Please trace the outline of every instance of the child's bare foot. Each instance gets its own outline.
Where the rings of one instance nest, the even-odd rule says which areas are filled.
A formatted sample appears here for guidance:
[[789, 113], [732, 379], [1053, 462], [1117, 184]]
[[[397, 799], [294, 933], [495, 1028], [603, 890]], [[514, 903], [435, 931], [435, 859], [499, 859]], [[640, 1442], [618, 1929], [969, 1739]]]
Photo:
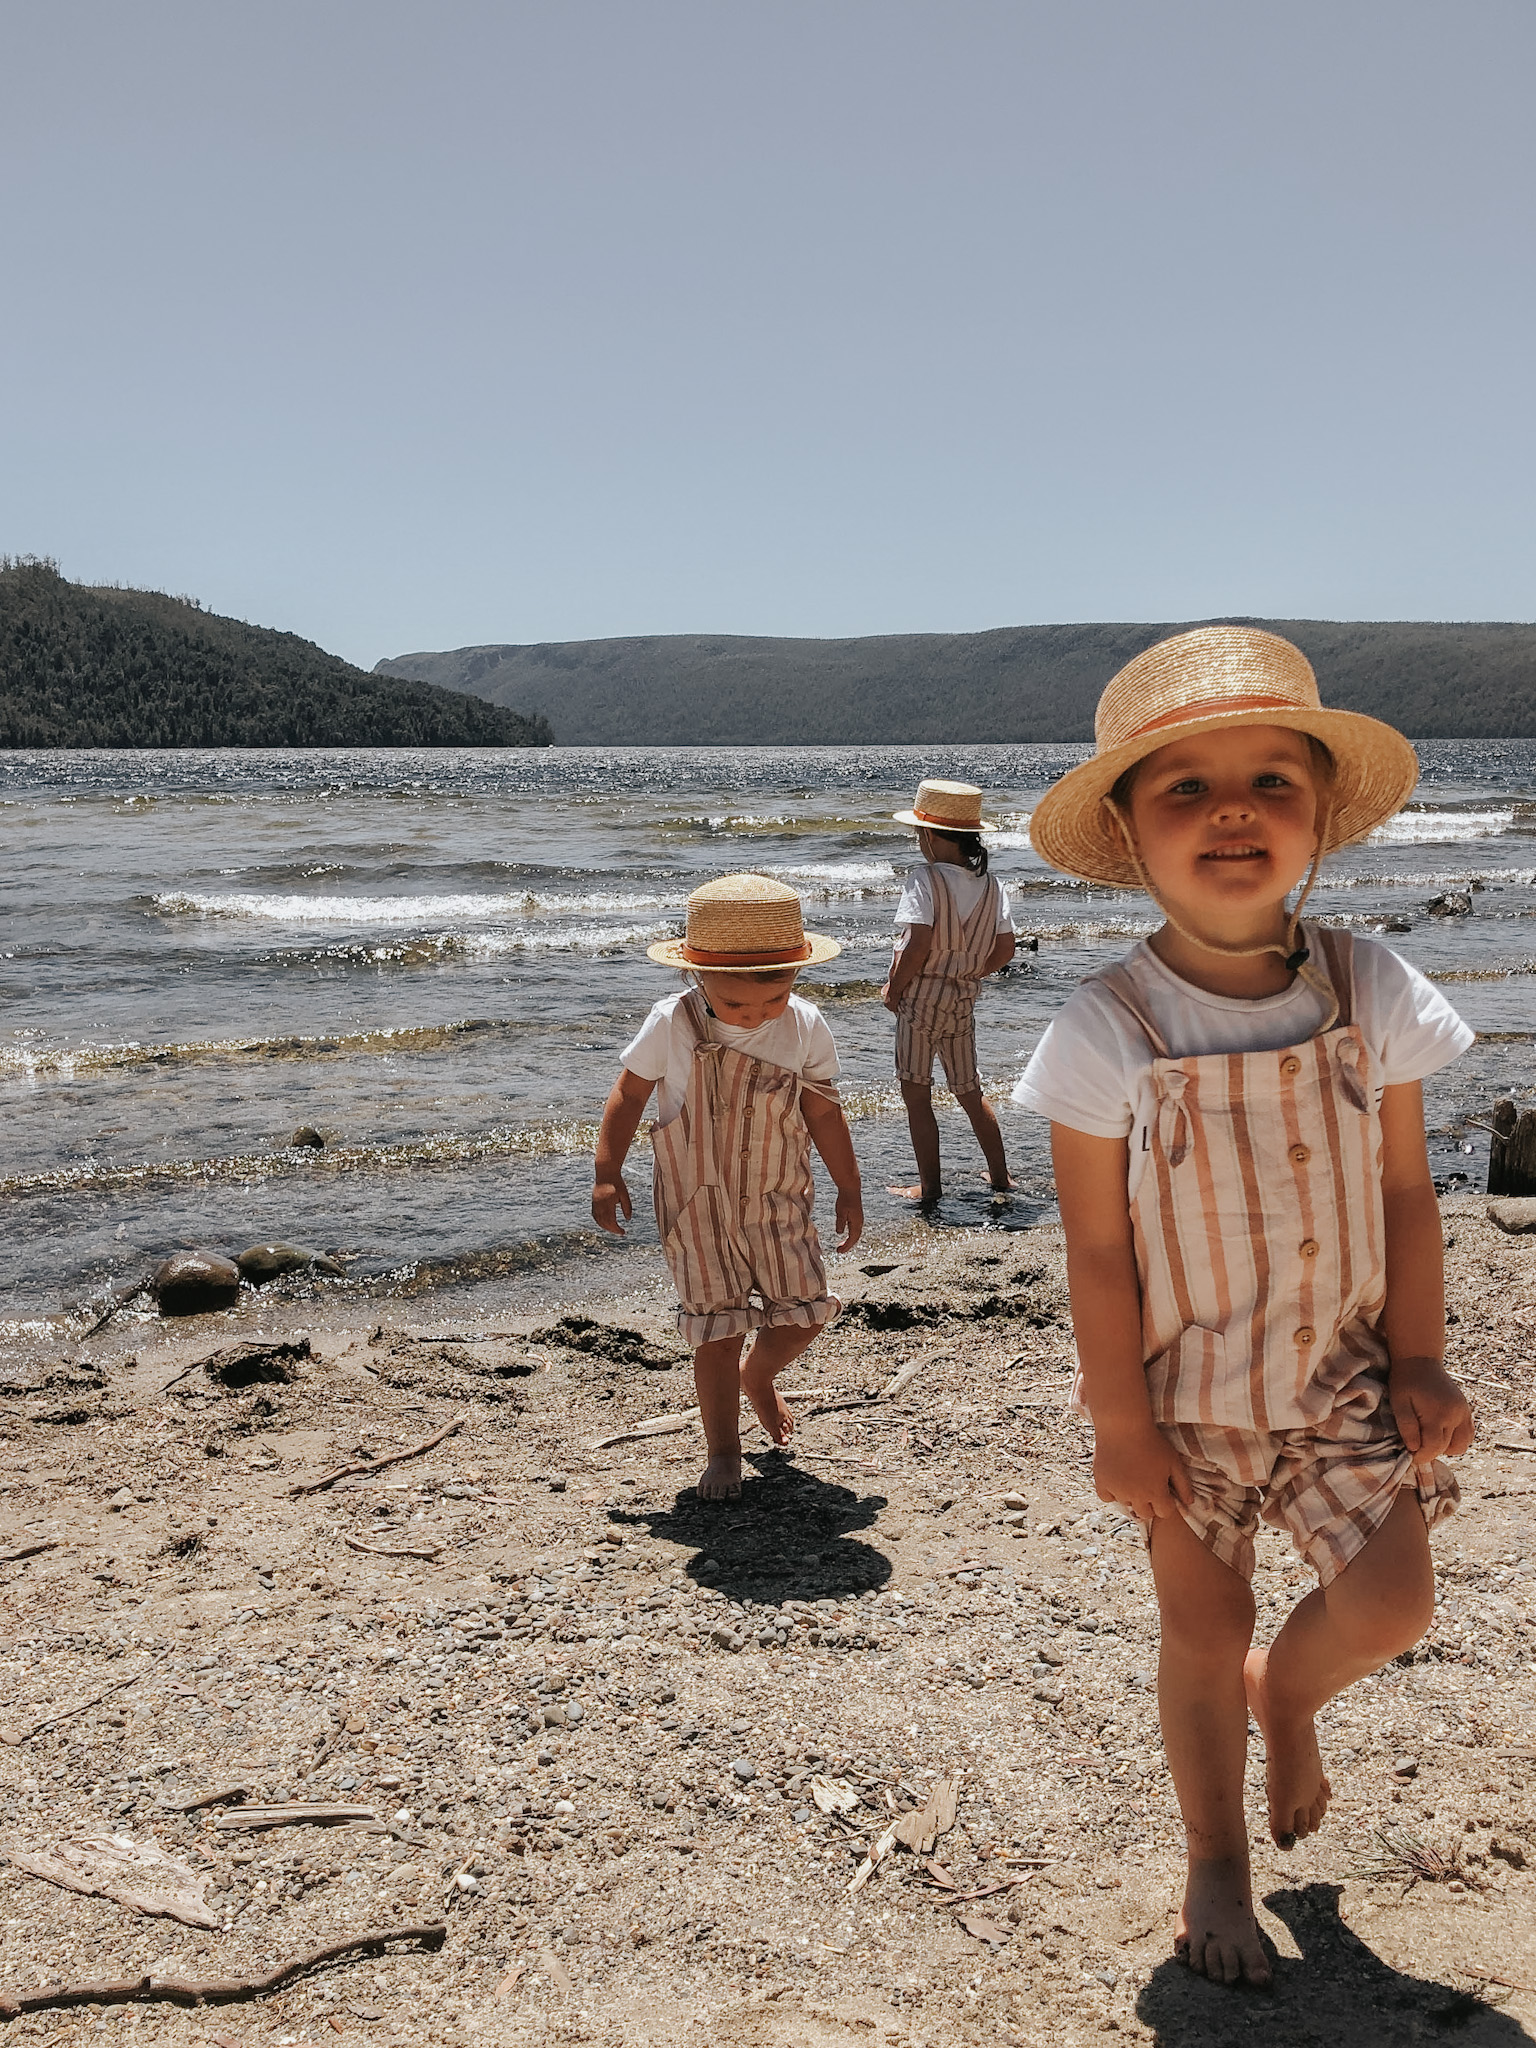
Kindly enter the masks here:
[[1266, 1773], [1270, 1829], [1273, 1840], [1283, 1851], [1292, 1848], [1298, 1840], [1317, 1831], [1328, 1808], [1332, 1789], [1322, 1767], [1313, 1716], [1288, 1714], [1274, 1700], [1268, 1684], [1268, 1649], [1255, 1647], [1245, 1659], [1244, 1676], [1249, 1708], [1263, 1736], [1266, 1752]]
[[1252, 1904], [1251, 1883], [1246, 1857], [1190, 1862], [1184, 1900], [1176, 1922], [1174, 1952], [1179, 1961], [1216, 1983], [1268, 1986], [1272, 1969], [1262, 1946]]
[[919, 1185], [889, 1186], [887, 1192], [899, 1198], [915, 1201], [924, 1206], [934, 1206], [941, 1199], [942, 1188], [929, 1189]]
[[788, 1443], [794, 1431], [794, 1417], [776, 1388], [773, 1370], [765, 1363], [758, 1362], [755, 1344], [741, 1368], [741, 1386], [766, 1433], [776, 1445], [782, 1446]]
[[702, 1500], [717, 1500], [739, 1498], [742, 1487], [742, 1458], [739, 1450], [731, 1453], [711, 1453], [695, 1489]]

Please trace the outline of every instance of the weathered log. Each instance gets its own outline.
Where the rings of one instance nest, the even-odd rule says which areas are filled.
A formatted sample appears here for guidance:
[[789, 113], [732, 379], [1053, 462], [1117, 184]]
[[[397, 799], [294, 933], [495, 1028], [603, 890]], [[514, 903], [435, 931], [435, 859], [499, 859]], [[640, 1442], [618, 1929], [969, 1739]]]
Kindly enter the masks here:
[[1513, 1101], [1506, 1098], [1496, 1103], [1492, 1115], [1487, 1190], [1490, 1195], [1513, 1196], [1536, 1196], [1536, 1109], [1518, 1112]]

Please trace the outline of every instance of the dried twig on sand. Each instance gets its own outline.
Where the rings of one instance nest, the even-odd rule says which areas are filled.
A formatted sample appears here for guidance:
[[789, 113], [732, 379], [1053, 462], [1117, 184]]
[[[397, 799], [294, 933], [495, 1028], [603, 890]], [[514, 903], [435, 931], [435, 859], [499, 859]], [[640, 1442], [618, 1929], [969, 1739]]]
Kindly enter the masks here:
[[214, 1825], [220, 1831], [257, 1831], [288, 1825], [339, 1825], [378, 1824], [378, 1816], [374, 1808], [365, 1805], [290, 1801], [282, 1804], [246, 1806], [217, 1816]]
[[384, 1547], [371, 1545], [346, 1536], [343, 1541], [354, 1551], [387, 1558], [417, 1559], [427, 1561], [436, 1560], [442, 1553], [442, 1546], [427, 1549], [400, 1547]]
[[1405, 1829], [1376, 1828], [1372, 1836], [1381, 1853], [1381, 1861], [1360, 1868], [1353, 1873], [1361, 1877], [1395, 1877], [1408, 1883], [1458, 1881], [1481, 1890], [1484, 1883], [1462, 1862], [1462, 1844], [1454, 1839], [1443, 1849], [1432, 1847]]
[[373, 1953], [394, 1942], [413, 1942], [433, 1952], [441, 1947], [446, 1937], [446, 1924], [439, 1922], [364, 1931], [301, 1953], [259, 1975], [241, 1979], [191, 1979], [146, 1977], [116, 1981], [101, 1981], [38, 1989], [0, 1989], [0, 2018], [11, 2019], [27, 2013], [89, 2004], [168, 2003], [190, 2006], [244, 2002], [267, 1995], [321, 1965]]
[[160, 1804], [166, 1811], [187, 1814], [214, 1806], [243, 1800], [250, 1795], [251, 1787], [244, 1783], [237, 1783], [181, 1799], [162, 1797]]
[[37, 1541], [7, 1552], [0, 1552], [0, 1564], [15, 1562], [61, 1547], [63, 1540], [54, 1538]]
[[291, 1497], [299, 1497], [327, 1489], [342, 1479], [351, 1476], [368, 1476], [398, 1463], [425, 1454], [461, 1428], [467, 1417], [461, 1414], [415, 1445], [372, 1459], [355, 1461], [342, 1465], [315, 1480], [299, 1482], [289, 1489]]
[[71, 1707], [45, 1717], [25, 1729], [0, 1728], [0, 1741], [11, 1747], [17, 1747], [39, 1734], [81, 1714], [136, 1682], [146, 1674], [136, 1672], [95, 1695]]

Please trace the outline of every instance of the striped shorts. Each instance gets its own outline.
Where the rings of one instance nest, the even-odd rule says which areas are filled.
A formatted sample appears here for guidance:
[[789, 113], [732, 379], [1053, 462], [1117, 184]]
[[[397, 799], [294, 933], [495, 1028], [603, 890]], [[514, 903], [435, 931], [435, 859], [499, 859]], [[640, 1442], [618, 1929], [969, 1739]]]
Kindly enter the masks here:
[[1461, 1492], [1445, 1462], [1416, 1468], [1386, 1409], [1383, 1428], [1367, 1426], [1367, 1434], [1329, 1435], [1315, 1429], [1297, 1429], [1266, 1435], [1189, 1422], [1160, 1422], [1159, 1427], [1184, 1459], [1194, 1488], [1194, 1502], [1179, 1512], [1207, 1548], [1247, 1580], [1252, 1578], [1255, 1559], [1254, 1535], [1260, 1519], [1284, 1530], [1325, 1587], [1337, 1577], [1385, 1521], [1404, 1485], [1413, 1484], [1427, 1525], [1431, 1527], [1454, 1511]]
[[895, 1056], [897, 1076], [902, 1083], [930, 1086], [935, 1056], [941, 1062], [949, 1087], [956, 1097], [978, 1091], [981, 1085], [977, 1061], [974, 1014], [968, 1010], [962, 1021], [941, 1014], [934, 1031], [930, 1033], [901, 1010], [897, 1015]]

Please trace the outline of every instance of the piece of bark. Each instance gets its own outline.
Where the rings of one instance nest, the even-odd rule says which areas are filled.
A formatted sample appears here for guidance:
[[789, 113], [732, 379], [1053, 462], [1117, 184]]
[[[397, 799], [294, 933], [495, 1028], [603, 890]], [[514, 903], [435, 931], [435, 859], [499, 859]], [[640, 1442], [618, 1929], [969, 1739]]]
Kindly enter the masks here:
[[821, 1776], [813, 1776], [808, 1783], [814, 1805], [825, 1815], [849, 1812], [859, 1802], [858, 1795], [853, 1788], [841, 1783], [836, 1783]]
[[859, 1867], [847, 1888], [849, 1895], [862, 1889], [877, 1866], [895, 1845], [898, 1838], [897, 1824], [892, 1823], [872, 1845], [864, 1861]]
[[237, 1783], [182, 1799], [162, 1798], [159, 1804], [167, 1811], [186, 1814], [218, 1805], [244, 1800], [250, 1796], [251, 1787], [243, 1783]]
[[374, 1546], [346, 1536], [344, 1540], [352, 1550], [386, 1558], [399, 1558], [432, 1561], [442, 1554], [441, 1546], [431, 1549], [397, 1548]]
[[244, 1979], [189, 1979], [145, 1977], [118, 1981], [98, 1981], [44, 1989], [0, 1989], [0, 2018], [11, 2019], [27, 2013], [91, 2004], [168, 2003], [189, 2006], [245, 2002], [268, 1994], [323, 1964], [376, 1952], [393, 1942], [412, 1941], [433, 1952], [441, 1948], [446, 1938], [446, 1924], [438, 1922], [364, 1931], [295, 1955], [264, 1973]]
[[25, 1729], [0, 1728], [0, 1742], [11, 1747], [17, 1747], [39, 1734], [77, 1716], [138, 1681], [145, 1673], [136, 1672], [86, 1700], [52, 1715], [48, 1715]]
[[9, 1860], [18, 1868], [39, 1879], [84, 1895], [108, 1898], [146, 1915], [172, 1918], [190, 1926], [211, 1929], [221, 1924], [202, 1896], [209, 1878], [167, 1857], [155, 1845], [137, 1843], [127, 1836], [82, 1838], [37, 1851], [8, 1850]]
[[994, 1947], [1003, 1946], [1010, 1938], [1012, 1931], [986, 1916], [968, 1913], [956, 1914], [957, 1923], [967, 1934]]
[[935, 1782], [922, 1809], [904, 1815], [897, 1824], [897, 1839], [920, 1856], [930, 1855], [939, 1837], [953, 1827], [956, 1815], [959, 1780], [957, 1775]]
[[378, 1824], [378, 1814], [369, 1806], [328, 1802], [306, 1802], [292, 1801], [280, 1804], [246, 1806], [216, 1816], [214, 1826], [221, 1831], [254, 1831], [289, 1825], [343, 1825]]
[[299, 1482], [289, 1489], [290, 1497], [299, 1497], [327, 1489], [342, 1479], [351, 1476], [368, 1476], [398, 1463], [425, 1454], [461, 1428], [468, 1416], [461, 1414], [418, 1443], [394, 1453], [386, 1454], [374, 1459], [357, 1461], [342, 1465], [312, 1481]]
[[636, 1425], [632, 1428], [596, 1441], [590, 1446], [594, 1450], [603, 1450], [629, 1442], [660, 1435], [679, 1432], [692, 1426], [700, 1417], [700, 1409], [696, 1407], [687, 1410], [658, 1416]]

